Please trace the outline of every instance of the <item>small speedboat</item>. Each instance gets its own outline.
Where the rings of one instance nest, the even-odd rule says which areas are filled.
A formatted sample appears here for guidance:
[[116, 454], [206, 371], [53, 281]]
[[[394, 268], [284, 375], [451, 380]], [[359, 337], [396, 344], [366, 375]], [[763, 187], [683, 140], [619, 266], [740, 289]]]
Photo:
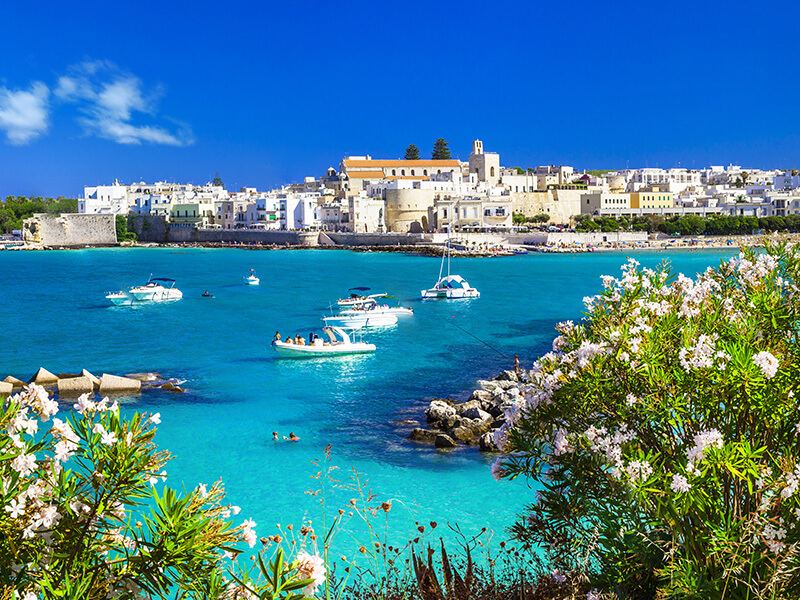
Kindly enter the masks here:
[[[387, 293], [380, 293], [368, 295], [362, 293], [371, 289], [368, 287], [356, 287], [350, 289], [351, 294], [347, 297], [338, 299], [337, 304], [340, 306], [346, 306], [348, 307], [355, 306], [368, 301], [387, 296]], [[355, 290], [362, 292], [361, 294], [352, 292]]]
[[244, 278], [247, 285], [258, 285], [260, 284], [260, 280], [255, 274], [255, 273], [254, 269], [251, 269], [249, 275]]
[[111, 292], [105, 297], [109, 300], [116, 306], [126, 306], [132, 304], [134, 301], [133, 297], [128, 293], [121, 291]]
[[375, 352], [376, 345], [359, 341], [353, 341], [350, 335], [343, 328], [335, 326], [325, 326], [322, 331], [327, 338], [317, 337], [309, 344], [296, 344], [283, 341], [274, 341], [272, 345], [276, 352], [282, 357], [290, 357], [294, 358], [307, 357], [336, 356]]

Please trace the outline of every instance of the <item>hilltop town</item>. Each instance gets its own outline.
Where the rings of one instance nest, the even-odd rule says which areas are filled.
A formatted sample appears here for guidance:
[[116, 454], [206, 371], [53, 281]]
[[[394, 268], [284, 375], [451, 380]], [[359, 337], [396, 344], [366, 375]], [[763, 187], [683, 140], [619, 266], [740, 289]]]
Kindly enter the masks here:
[[503, 230], [524, 219], [537, 220], [556, 226], [573, 224], [577, 215], [632, 217], [653, 214], [665, 217], [694, 214], [702, 217], [715, 214], [764, 217], [800, 214], [800, 175], [794, 172], [715, 166], [697, 170], [682, 168], [647, 168], [602, 172], [577, 172], [570, 166], [540, 166], [529, 169], [502, 167], [499, 153], [485, 151], [481, 140], [475, 140], [467, 162], [454, 159], [375, 159], [370, 156], [349, 156], [342, 159], [337, 169], [331, 166], [323, 175], [265, 192], [247, 186], [230, 193], [220, 184], [193, 185], [163, 182], [86, 186], [79, 202], [79, 213], [160, 216], [173, 226], [203, 229], [242, 229], [418, 233], [449, 228], [454, 231]]
[[474, 246], [522, 245], [539, 249], [584, 249], [649, 244], [656, 240], [655, 232], [722, 235], [730, 245], [730, 235], [800, 230], [800, 175], [794, 170], [762, 170], [730, 165], [697, 169], [675, 168], [648, 168], [580, 172], [568, 166], [502, 167], [499, 153], [484, 151], [483, 142], [475, 139], [467, 162], [451, 158], [445, 141], [440, 139], [431, 159], [421, 159], [415, 146], [401, 159], [375, 159], [370, 156], [348, 156], [322, 175], [263, 192], [249, 186], [230, 193], [219, 177], [204, 185], [164, 182], [85, 186], [76, 214], [36, 214], [24, 223], [21, 243], [31, 248], [118, 244], [129, 236], [142, 242], [300, 246], [417, 246], [444, 243], [439, 234], [449, 231]]

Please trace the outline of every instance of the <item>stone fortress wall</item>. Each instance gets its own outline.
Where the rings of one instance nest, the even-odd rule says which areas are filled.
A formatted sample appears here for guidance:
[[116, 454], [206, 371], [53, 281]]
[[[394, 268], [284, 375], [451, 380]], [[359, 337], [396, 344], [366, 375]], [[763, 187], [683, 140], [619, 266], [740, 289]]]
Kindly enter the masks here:
[[47, 247], [67, 247], [117, 245], [115, 216], [108, 214], [80, 214], [74, 213], [58, 215], [38, 213], [29, 218], [24, 220], [22, 234], [23, 241], [27, 244], [34, 246]]

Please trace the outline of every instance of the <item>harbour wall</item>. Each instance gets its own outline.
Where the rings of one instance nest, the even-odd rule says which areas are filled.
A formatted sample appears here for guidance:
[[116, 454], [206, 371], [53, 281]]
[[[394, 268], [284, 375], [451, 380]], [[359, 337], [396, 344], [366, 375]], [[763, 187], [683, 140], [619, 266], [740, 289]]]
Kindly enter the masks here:
[[72, 247], [117, 245], [115, 216], [106, 214], [87, 214], [67, 213], [59, 215], [38, 213], [23, 221], [22, 237], [25, 244], [37, 247]]
[[194, 227], [178, 226], [169, 223], [162, 217], [146, 215], [128, 216], [128, 229], [136, 233], [140, 242], [159, 243], [242, 244], [277, 245], [281, 246], [290, 245], [305, 245], [314, 246], [318, 245], [319, 234], [315, 232], [260, 230], [251, 230], [195, 229]]

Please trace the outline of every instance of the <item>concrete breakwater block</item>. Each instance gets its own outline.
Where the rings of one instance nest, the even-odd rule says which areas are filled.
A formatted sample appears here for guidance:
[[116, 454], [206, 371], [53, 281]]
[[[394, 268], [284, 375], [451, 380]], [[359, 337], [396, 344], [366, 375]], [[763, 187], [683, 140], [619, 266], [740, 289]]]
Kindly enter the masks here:
[[141, 388], [141, 383], [139, 380], [112, 375], [104, 373], [100, 379], [99, 394], [133, 392], [138, 392]]
[[44, 386], [58, 383], [58, 377], [54, 374], [41, 367], [28, 382], [33, 383]]
[[14, 377], [9, 375], [4, 379], [4, 383], [8, 383], [12, 385], [13, 388], [20, 388], [26, 386], [25, 382]]
[[0, 382], [0, 398], [8, 396], [12, 394], [14, 386], [10, 383], [6, 382]]
[[84, 368], [81, 372], [80, 376], [88, 378], [92, 382], [94, 390], [98, 390], [100, 386], [100, 380], [91, 373]]
[[58, 391], [59, 395], [78, 395], [86, 393], [92, 393], [94, 390], [93, 382], [87, 377], [80, 377], [76, 377], [63, 379], [59, 379], [58, 384]]

